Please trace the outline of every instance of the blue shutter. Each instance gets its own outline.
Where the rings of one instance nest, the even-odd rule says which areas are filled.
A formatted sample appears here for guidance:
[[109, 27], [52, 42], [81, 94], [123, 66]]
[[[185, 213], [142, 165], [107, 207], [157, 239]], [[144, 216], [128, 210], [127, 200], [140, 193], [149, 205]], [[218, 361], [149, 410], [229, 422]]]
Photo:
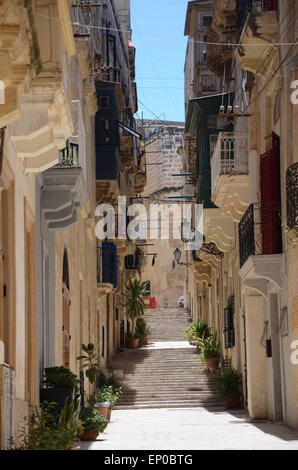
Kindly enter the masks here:
[[112, 284], [115, 289], [117, 286], [117, 248], [115, 244], [110, 242], [103, 242], [102, 247], [102, 283], [108, 283]]

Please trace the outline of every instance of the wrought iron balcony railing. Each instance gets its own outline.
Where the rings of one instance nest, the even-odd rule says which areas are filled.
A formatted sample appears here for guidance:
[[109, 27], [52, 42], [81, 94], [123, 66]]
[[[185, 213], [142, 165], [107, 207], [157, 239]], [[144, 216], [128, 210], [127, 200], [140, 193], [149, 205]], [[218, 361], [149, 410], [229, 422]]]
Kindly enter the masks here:
[[278, 11], [278, 0], [237, 0], [237, 11], [236, 26], [237, 42], [239, 42], [248, 14], [252, 13], [256, 13], [270, 11]]
[[293, 163], [287, 170], [286, 175], [286, 186], [287, 208], [287, 231], [294, 229], [298, 232], [298, 162]]
[[240, 267], [242, 267], [249, 257], [254, 255], [277, 254], [282, 252], [281, 212], [281, 203], [272, 201], [268, 204], [251, 204], [243, 216], [239, 224]]
[[58, 166], [61, 167], [79, 167], [79, 145], [74, 143], [68, 142], [67, 141], [66, 147], [63, 149], [59, 151], [59, 161]]
[[215, 189], [219, 176], [223, 174], [247, 174], [248, 170], [248, 142], [247, 135], [227, 132], [220, 132], [211, 160], [211, 172], [212, 194]]

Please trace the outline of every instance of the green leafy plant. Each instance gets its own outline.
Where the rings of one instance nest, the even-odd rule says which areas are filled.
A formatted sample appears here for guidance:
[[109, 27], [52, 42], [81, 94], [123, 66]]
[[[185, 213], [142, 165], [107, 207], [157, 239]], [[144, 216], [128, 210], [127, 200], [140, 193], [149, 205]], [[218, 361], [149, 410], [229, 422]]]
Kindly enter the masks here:
[[217, 388], [220, 396], [224, 399], [231, 395], [237, 394], [241, 392], [242, 376], [240, 372], [233, 368], [223, 368], [222, 372], [223, 372], [221, 376], [216, 377]]
[[88, 401], [89, 406], [93, 406], [97, 403], [102, 403], [109, 402], [108, 395], [104, 387], [102, 388], [98, 388], [89, 396]]
[[96, 376], [98, 376], [101, 372], [99, 366], [99, 355], [96, 353], [94, 344], [92, 343], [87, 344], [89, 345], [81, 344], [81, 349], [86, 353], [82, 355], [77, 357], [77, 360], [81, 360], [84, 362], [83, 363], [80, 367], [81, 369], [86, 368], [85, 372], [86, 376], [91, 384], [93, 384], [95, 380]]
[[75, 405], [72, 400], [69, 404], [67, 399], [57, 422], [56, 407], [56, 403], [43, 403], [40, 407], [36, 407], [29, 419], [25, 420], [25, 424], [20, 433], [20, 440], [22, 443], [18, 450], [68, 450], [72, 449], [78, 434], [82, 432], [82, 428], [78, 418], [80, 410], [79, 402]]
[[101, 433], [104, 431], [108, 424], [108, 420], [101, 415], [95, 408], [91, 407], [85, 407], [80, 413], [80, 418], [84, 432], [88, 432]]
[[110, 408], [113, 408], [116, 403], [119, 399], [122, 392], [118, 391], [114, 391], [112, 385], [108, 385], [110, 386], [105, 386], [102, 390], [106, 397], [106, 400], [109, 401], [110, 405]]
[[135, 327], [136, 319], [144, 315], [144, 313], [146, 306], [142, 298], [146, 296], [147, 292], [146, 284], [136, 279], [133, 282], [130, 278], [127, 283], [128, 284], [124, 284], [123, 294], [124, 298], [123, 306], [126, 316], [132, 320], [133, 328], [134, 333]]
[[114, 392], [119, 392], [117, 393], [122, 394], [122, 390], [121, 385], [112, 375], [105, 375], [101, 370], [97, 380], [97, 388], [101, 389], [105, 386], [112, 386]]
[[203, 321], [201, 320], [197, 320], [193, 322], [192, 322], [187, 329], [180, 331], [180, 333], [185, 333], [187, 337], [190, 342], [197, 342], [201, 339], [210, 337], [211, 332], [211, 328]]
[[67, 387], [72, 388], [76, 391], [80, 390], [79, 389], [79, 381], [77, 376], [68, 369], [62, 366], [57, 366], [53, 367], [45, 368], [44, 371], [45, 378], [44, 381], [45, 385], [55, 387]]
[[201, 350], [199, 357], [204, 361], [207, 359], [211, 359], [220, 357], [220, 344], [217, 338], [217, 334], [212, 338], [203, 338], [199, 340], [199, 343]]

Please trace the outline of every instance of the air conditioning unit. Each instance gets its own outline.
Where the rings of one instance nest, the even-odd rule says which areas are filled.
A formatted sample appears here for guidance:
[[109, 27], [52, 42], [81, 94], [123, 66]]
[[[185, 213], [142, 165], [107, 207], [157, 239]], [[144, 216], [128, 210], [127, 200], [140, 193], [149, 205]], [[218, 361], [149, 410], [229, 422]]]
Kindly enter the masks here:
[[138, 269], [138, 254], [134, 253], [136, 254], [126, 255], [124, 259], [125, 261], [125, 268], [128, 269]]

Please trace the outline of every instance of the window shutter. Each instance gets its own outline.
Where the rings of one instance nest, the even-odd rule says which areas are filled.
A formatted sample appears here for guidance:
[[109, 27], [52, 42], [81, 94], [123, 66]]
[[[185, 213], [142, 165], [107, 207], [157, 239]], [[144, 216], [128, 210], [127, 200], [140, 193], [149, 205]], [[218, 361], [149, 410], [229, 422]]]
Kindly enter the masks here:
[[230, 297], [228, 300], [228, 306], [224, 311], [224, 335], [225, 349], [232, 348], [235, 344], [234, 320], [233, 318], [234, 316], [234, 297]]
[[278, 9], [278, 0], [263, 0], [263, 11], [277, 11]]
[[113, 284], [113, 287], [117, 287], [117, 250], [116, 246], [112, 243], [108, 242], [103, 242], [102, 247], [102, 283], [108, 283]]
[[260, 156], [260, 175], [261, 197], [261, 220], [262, 242], [262, 254], [273, 254], [281, 252], [281, 229], [280, 206], [280, 166], [279, 143], [279, 137], [273, 133], [272, 138], [272, 149]]

